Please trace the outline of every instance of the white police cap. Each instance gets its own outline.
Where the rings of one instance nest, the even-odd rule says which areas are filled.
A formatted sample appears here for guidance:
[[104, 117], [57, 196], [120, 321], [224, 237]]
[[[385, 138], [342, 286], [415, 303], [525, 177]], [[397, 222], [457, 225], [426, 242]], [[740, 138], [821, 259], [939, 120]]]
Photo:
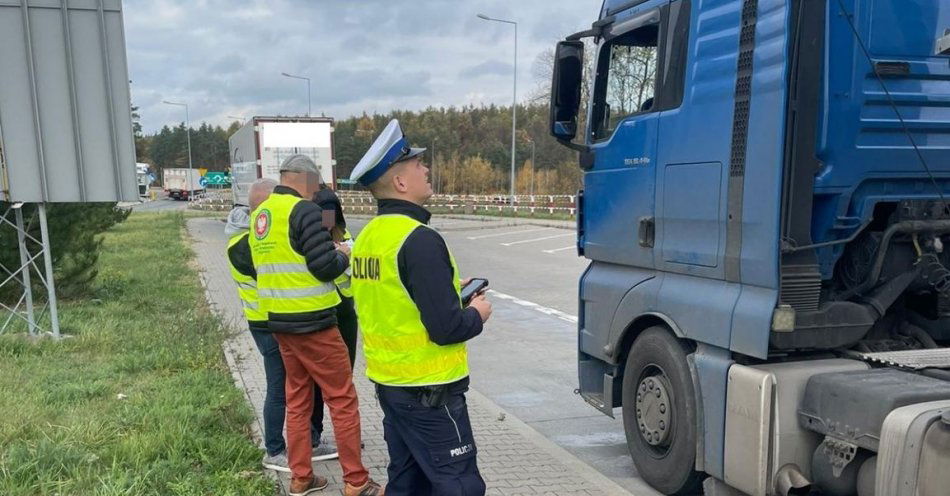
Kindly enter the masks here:
[[359, 162], [354, 169], [350, 177], [351, 180], [359, 180], [364, 186], [368, 186], [377, 180], [391, 167], [396, 163], [410, 159], [419, 155], [426, 151], [426, 148], [412, 148], [403, 134], [397, 119], [392, 119]]

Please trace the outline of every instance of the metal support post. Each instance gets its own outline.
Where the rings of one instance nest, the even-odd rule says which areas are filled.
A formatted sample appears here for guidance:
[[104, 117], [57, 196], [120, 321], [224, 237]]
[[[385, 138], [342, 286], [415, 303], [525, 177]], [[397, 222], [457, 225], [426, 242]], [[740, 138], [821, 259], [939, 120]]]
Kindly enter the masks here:
[[16, 208], [14, 211], [21, 266], [21, 274], [27, 315], [28, 331], [31, 336], [36, 336], [37, 332], [37, 327], [35, 321], [30, 273], [31, 259], [27, 248], [25, 234], [26, 229], [21, 208]]
[[[26, 220], [23, 212], [24, 204], [19, 202], [11, 205], [0, 215], [0, 227], [14, 230], [20, 255], [19, 264], [11, 267], [0, 265], [0, 288], [22, 286], [15, 294], [20, 295], [9, 304], [0, 300], [0, 309], [8, 314], [0, 326], [0, 333], [6, 331], [13, 322], [23, 321], [27, 326], [28, 334], [34, 338], [46, 334], [59, 338], [59, 324], [55, 313], [51, 314], [51, 322], [55, 333], [46, 333], [40, 324], [47, 308], [51, 308], [48, 303], [37, 309], [32, 286], [34, 274], [43, 285], [52, 290], [52, 265], [48, 248], [49, 242], [45, 224], [45, 205], [41, 205], [44, 216], [41, 228], [43, 232], [42, 241], [31, 235], [29, 230], [33, 219]], [[45, 278], [38, 266], [37, 259], [42, 256], [46, 257], [47, 271]], [[31, 270], [36, 270], [35, 275]]]
[[60, 338], [60, 333], [53, 272], [50, 243], [48, 232], [46, 209], [46, 204], [42, 202], [38, 204], [38, 208], [41, 232], [41, 238], [46, 277], [45, 281], [48, 292], [48, 302], [50, 313], [51, 330], [54, 338]]

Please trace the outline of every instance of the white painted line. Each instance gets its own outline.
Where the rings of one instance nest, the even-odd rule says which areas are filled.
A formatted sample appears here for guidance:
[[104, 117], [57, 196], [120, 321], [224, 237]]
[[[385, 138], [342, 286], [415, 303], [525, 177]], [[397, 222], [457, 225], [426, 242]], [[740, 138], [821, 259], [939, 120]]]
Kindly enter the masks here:
[[515, 231], [509, 231], [484, 235], [473, 236], [466, 238], [470, 240], [475, 240], [494, 237], [503, 236], [512, 234], [531, 233], [533, 232], [548, 231], [556, 228], [542, 228], [540, 229], [534, 229]]
[[570, 236], [575, 236], [576, 234], [572, 232], [568, 233], [543, 237], [525, 240], [516, 241], [507, 243], [501, 243], [502, 246], [510, 246], [519, 244], [528, 243], [558, 238]]
[[562, 251], [576, 248], [576, 245], [573, 245], [565, 247], [556, 249], [546, 250], [541, 250], [545, 253], [553, 254], [554, 253]]
[[578, 317], [555, 309], [544, 306], [493, 290], [488, 290], [488, 294], [495, 297], [509, 301], [516, 304], [554, 317], [566, 322], [574, 324], [578, 323]]

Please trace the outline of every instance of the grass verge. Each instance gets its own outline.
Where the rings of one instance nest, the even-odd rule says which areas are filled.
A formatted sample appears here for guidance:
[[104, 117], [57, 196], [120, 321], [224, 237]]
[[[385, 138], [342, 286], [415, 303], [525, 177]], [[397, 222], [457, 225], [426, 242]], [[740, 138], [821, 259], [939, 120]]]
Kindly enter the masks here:
[[233, 385], [220, 348], [226, 331], [207, 306], [198, 276], [190, 264], [193, 255], [183, 239], [184, 215], [135, 213], [105, 234], [94, 297], [60, 304], [61, 328], [73, 338], [57, 342], [46, 339], [34, 343], [22, 335], [0, 335], [0, 494], [9, 496], [54, 494], [79, 495], [173, 494], [178, 495], [250, 495], [275, 494], [273, 483], [260, 472], [260, 452], [246, 434], [252, 415], [241, 392]]

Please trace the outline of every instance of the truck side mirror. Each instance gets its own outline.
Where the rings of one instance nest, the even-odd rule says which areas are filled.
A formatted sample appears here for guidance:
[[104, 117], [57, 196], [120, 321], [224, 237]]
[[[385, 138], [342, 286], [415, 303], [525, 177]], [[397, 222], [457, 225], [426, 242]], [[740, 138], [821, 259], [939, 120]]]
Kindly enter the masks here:
[[551, 90], [550, 119], [550, 132], [554, 137], [563, 142], [571, 142], [577, 135], [577, 118], [580, 105], [583, 67], [584, 44], [580, 41], [562, 41], [557, 43]]

